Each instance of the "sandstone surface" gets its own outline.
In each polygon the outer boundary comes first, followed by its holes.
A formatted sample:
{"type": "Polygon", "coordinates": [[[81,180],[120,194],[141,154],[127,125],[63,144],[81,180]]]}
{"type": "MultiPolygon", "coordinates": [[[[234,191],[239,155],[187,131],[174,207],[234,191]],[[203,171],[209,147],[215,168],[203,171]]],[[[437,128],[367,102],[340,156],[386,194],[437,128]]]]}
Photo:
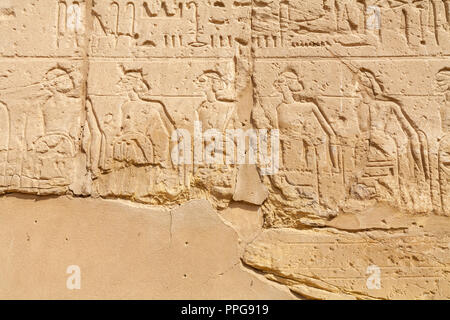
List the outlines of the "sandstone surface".
{"type": "Polygon", "coordinates": [[[450,299],[450,0],[441,0],[105,0],[0,0],[0,281],[0,298],[97,298],[406,299],[450,299]],[[66,288],[67,266],[78,266],[82,275],[82,288],[73,291],[66,288]]]}

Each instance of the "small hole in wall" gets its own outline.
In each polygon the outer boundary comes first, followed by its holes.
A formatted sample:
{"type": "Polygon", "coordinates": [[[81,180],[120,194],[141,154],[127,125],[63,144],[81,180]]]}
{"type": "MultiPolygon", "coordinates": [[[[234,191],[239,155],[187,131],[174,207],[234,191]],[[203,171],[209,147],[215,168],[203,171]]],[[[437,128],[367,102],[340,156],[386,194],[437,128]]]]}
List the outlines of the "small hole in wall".
{"type": "Polygon", "coordinates": [[[185,274],[184,273],[183,278],[187,278],[187,274],[185,274]]]}
{"type": "Polygon", "coordinates": [[[37,224],[38,222],[38,220],[34,220],[34,223],[37,224]]]}
{"type": "Polygon", "coordinates": [[[188,246],[189,244],[189,242],[187,240],[185,243],[185,246],[188,246]]]}

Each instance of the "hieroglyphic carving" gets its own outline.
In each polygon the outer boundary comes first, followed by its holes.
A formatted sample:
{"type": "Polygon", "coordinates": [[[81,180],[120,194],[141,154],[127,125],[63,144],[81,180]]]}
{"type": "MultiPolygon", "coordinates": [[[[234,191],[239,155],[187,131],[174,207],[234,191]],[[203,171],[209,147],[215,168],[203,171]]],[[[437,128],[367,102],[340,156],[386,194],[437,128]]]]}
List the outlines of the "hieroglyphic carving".
{"type": "MultiPolygon", "coordinates": [[[[361,2],[354,0],[335,1],[333,0],[322,1],[316,0],[307,2],[291,1],[264,1],[258,1],[258,6],[255,7],[255,18],[252,22],[255,33],[253,35],[253,44],[260,48],[308,46],[309,41],[320,43],[320,38],[312,38],[311,36],[307,42],[302,37],[306,35],[335,33],[339,35],[352,34],[357,35],[360,39],[354,39],[354,43],[367,44],[366,33],[366,6],[361,2]]],[[[340,40],[344,43],[344,38],[335,38],[340,40]]]]}
{"type": "Polygon", "coordinates": [[[206,100],[196,109],[196,119],[201,123],[204,130],[215,129],[219,130],[221,133],[225,133],[226,129],[234,129],[238,120],[234,102],[234,96],[228,96],[230,92],[229,88],[232,83],[233,79],[227,79],[218,72],[213,70],[208,70],[201,74],[196,81],[200,88],[204,89],[204,92],[206,100]]]}
{"type": "Polygon", "coordinates": [[[87,147],[89,151],[89,166],[97,178],[102,174],[115,177],[121,185],[111,193],[125,196],[136,191],[135,187],[139,187],[133,179],[140,181],[141,177],[131,173],[135,170],[149,177],[149,185],[143,186],[142,197],[162,191],[171,193],[173,188],[177,188],[177,185],[165,185],[163,180],[172,170],[175,178],[177,173],[172,166],[170,155],[170,139],[174,128],[174,123],[164,103],[150,95],[151,88],[145,79],[142,69],[128,69],[121,66],[117,69],[121,75],[117,84],[119,95],[103,96],[91,95],[87,104],[88,124],[91,138],[87,147]],[[113,104],[106,108],[105,103],[113,104]]]}
{"type": "Polygon", "coordinates": [[[262,105],[254,110],[253,119],[257,126],[263,128],[265,124],[280,131],[281,148],[280,153],[280,173],[269,177],[273,193],[269,198],[268,207],[272,201],[281,204],[289,210],[307,212],[324,216],[336,214],[337,203],[342,197],[343,190],[339,191],[343,185],[342,156],[335,131],[314,97],[304,92],[304,84],[294,67],[290,67],[280,71],[273,85],[281,97],[281,103],[265,103],[263,97],[259,100],[262,105]],[[333,193],[328,192],[331,185],[334,189],[333,193]],[[270,110],[273,106],[276,110],[270,110]]]}
{"type": "Polygon", "coordinates": [[[84,25],[85,4],[84,1],[63,0],[58,2],[57,38],[57,48],[75,47],[79,47],[83,45],[84,25]]]}
{"type": "MultiPolygon", "coordinates": [[[[170,155],[170,139],[175,128],[175,124],[164,103],[149,94],[150,88],[143,78],[142,72],[126,72],[119,86],[125,87],[129,101],[120,106],[121,124],[119,136],[113,139],[113,158],[115,162],[121,163],[133,171],[133,167],[143,166],[147,168],[146,174],[149,180],[149,194],[156,194],[161,193],[176,198],[184,190],[185,172],[179,172],[173,165],[170,155]]],[[[112,170],[118,170],[116,165],[112,170]]]]}
{"type": "Polygon", "coordinates": [[[75,89],[75,84],[68,71],[58,67],[49,71],[46,75],[46,82],[44,86],[51,95],[42,106],[42,111],[44,130],[44,135],[35,141],[35,148],[37,155],[39,170],[39,179],[46,179],[52,181],[58,181],[58,185],[69,185],[71,181],[71,176],[74,169],[73,164],[73,159],[78,151],[77,141],[81,134],[81,119],[83,110],[78,96],[72,96],[75,89]]]}
{"type": "Polygon", "coordinates": [[[346,47],[377,46],[381,44],[391,46],[390,42],[400,34],[402,42],[408,46],[428,45],[439,46],[448,44],[449,30],[448,0],[419,1],[401,0],[368,1],[346,0],[315,0],[306,2],[298,1],[275,1],[261,0],[254,8],[254,18],[252,22],[253,36],[253,45],[258,48],[291,47],[304,47],[331,46],[336,43],[346,47]]]}
{"type": "Polygon", "coordinates": [[[390,7],[395,13],[397,18],[401,17],[401,28],[404,33],[404,38],[408,45],[413,45],[433,43],[439,45],[448,40],[449,27],[448,4],[448,0],[434,0],[430,1],[422,0],[417,1],[407,0],[389,0],[388,2],[390,7]]]}
{"type": "Polygon", "coordinates": [[[249,44],[250,27],[248,23],[250,11],[250,2],[230,1],[231,0],[216,1],[179,0],[173,1],[128,1],[119,0],[111,1],[109,5],[99,4],[93,7],[94,29],[91,41],[92,52],[124,52],[144,50],[155,48],[200,48],[204,47],[215,48],[231,48],[237,46],[249,44]],[[239,31],[231,33],[229,28],[234,25],[233,30],[239,31]]]}
{"type": "MultiPolygon", "coordinates": [[[[272,200],[295,211],[328,216],[361,204],[381,201],[416,212],[444,209],[442,173],[445,154],[436,149],[445,150],[445,134],[437,144],[435,133],[422,128],[426,121],[413,113],[416,105],[399,97],[403,92],[391,92],[388,77],[381,66],[366,67],[362,62],[345,62],[354,53],[366,57],[384,54],[400,55],[418,45],[437,52],[436,46],[446,47],[448,32],[448,1],[376,1],[337,0],[301,2],[296,1],[166,0],[162,1],[122,0],[90,3],[58,0],[52,3],[56,18],[56,46],[61,49],[86,46],[82,38],[87,20],[92,24],[88,33],[90,51],[86,101],[68,92],[75,90],[72,72],[62,67],[49,71],[44,80],[14,91],[15,97],[2,93],[1,122],[8,121],[8,140],[2,139],[3,185],[18,188],[31,185],[68,186],[72,179],[67,175],[73,159],[82,151],[94,188],[100,195],[134,197],[149,203],[156,194],[159,202],[176,199],[213,196],[222,207],[231,199],[236,179],[236,165],[197,164],[175,165],[171,158],[172,134],[178,127],[193,132],[193,123],[197,120],[203,133],[213,129],[226,137],[228,129],[242,128],[243,103],[239,103],[239,90],[249,87],[251,71],[257,79],[265,58],[277,75],[266,85],[255,79],[255,100],[264,115],[254,114],[253,124],[258,128],[279,129],[281,134],[280,174],[265,179],[272,189],[272,200]],[[294,56],[325,55],[340,66],[335,70],[340,78],[327,82],[314,76],[321,67],[311,67],[308,76],[294,56]],[[280,55],[293,60],[291,65],[274,61],[280,55]],[[101,78],[103,64],[115,80],[101,78]],[[168,62],[160,63],[167,58],[173,59],[180,70],[174,70],[168,62]],[[137,175],[148,177],[147,184],[138,183],[137,175]],[[340,82],[338,90],[327,90],[334,82],[340,82]],[[404,37],[405,43],[392,41],[394,36],[404,37]],[[115,63],[102,61],[112,56],[118,59],[115,63]],[[86,6],[90,8],[91,20],[85,17],[86,6]],[[34,103],[40,107],[29,110],[25,105],[34,103]],[[366,51],[354,51],[365,47],[372,47],[366,51]],[[348,113],[352,118],[351,128],[347,117],[348,113]],[[250,47],[255,55],[253,62],[250,47]]],[[[230,158],[224,142],[218,150],[230,158]]],[[[209,150],[208,141],[203,141],[202,149],[209,150]]],[[[253,97],[245,97],[251,105],[253,97]]]]}

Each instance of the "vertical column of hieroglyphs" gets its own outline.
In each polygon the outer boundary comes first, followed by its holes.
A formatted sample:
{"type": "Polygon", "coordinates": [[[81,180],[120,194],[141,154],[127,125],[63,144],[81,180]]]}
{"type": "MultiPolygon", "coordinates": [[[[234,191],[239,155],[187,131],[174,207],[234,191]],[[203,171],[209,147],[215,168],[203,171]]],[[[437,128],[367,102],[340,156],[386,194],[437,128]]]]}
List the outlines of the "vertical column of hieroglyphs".
{"type": "Polygon", "coordinates": [[[272,277],[307,296],[323,298],[335,294],[368,297],[449,297],[445,274],[448,269],[448,239],[436,230],[436,235],[426,234],[417,219],[431,217],[444,223],[450,214],[450,17],[448,0],[413,1],[337,0],[254,0],[252,16],[252,42],[254,57],[255,106],[252,119],[257,128],[279,129],[280,138],[279,173],[263,178],[271,193],[263,206],[267,231],[248,248],[244,261],[251,266],[273,273],[272,277]],[[366,285],[366,272],[382,271],[382,286],[377,288],[366,285]],[[297,228],[296,232],[278,228],[297,228]]]}
{"type": "Polygon", "coordinates": [[[83,79],[84,67],[83,60],[85,43],[84,38],[85,1],[59,0],[0,0],[0,189],[0,193],[11,192],[19,192],[43,194],[64,193],[68,191],[82,192],[81,184],[86,175],[84,156],[81,152],[82,128],[84,122],[83,79]]]}
{"type": "Polygon", "coordinates": [[[88,137],[86,147],[88,163],[93,179],[93,194],[105,197],[120,197],[145,203],[169,205],[192,198],[209,198],[219,206],[225,206],[233,196],[236,175],[236,166],[223,163],[207,164],[200,160],[205,157],[205,146],[202,140],[203,132],[208,131],[214,136],[241,124],[237,109],[239,92],[244,89],[249,81],[250,19],[251,3],[247,1],[177,0],[149,1],[139,0],[96,1],[92,9],[92,28],[89,41],[89,70],[87,104],[88,137]],[[199,139],[193,139],[195,134],[199,139]]]}

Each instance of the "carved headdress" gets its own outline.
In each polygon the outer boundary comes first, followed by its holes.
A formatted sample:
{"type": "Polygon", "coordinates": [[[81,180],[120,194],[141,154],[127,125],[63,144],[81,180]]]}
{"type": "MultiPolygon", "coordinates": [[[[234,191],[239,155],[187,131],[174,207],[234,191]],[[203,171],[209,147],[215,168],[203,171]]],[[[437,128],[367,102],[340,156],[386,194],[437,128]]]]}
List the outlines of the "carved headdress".
{"type": "Polygon", "coordinates": [[[73,79],[68,71],[58,66],[49,70],[46,74],[44,80],[45,86],[49,87],[49,86],[53,87],[60,92],[67,93],[71,91],[75,88],[75,84],[73,79]]]}
{"type": "Polygon", "coordinates": [[[292,92],[298,92],[304,89],[304,85],[302,81],[300,79],[296,71],[291,69],[287,69],[287,70],[279,74],[279,76],[275,82],[274,81],[274,86],[277,90],[281,91],[281,85],[286,84],[292,92]]]}
{"type": "Polygon", "coordinates": [[[151,88],[147,81],[145,80],[143,70],[141,69],[131,69],[127,70],[123,65],[120,69],[122,74],[122,75],[118,83],[119,86],[127,91],[135,91],[136,93],[141,92],[148,92],[151,88]]]}
{"type": "Polygon", "coordinates": [[[372,91],[373,95],[377,98],[381,98],[384,97],[384,87],[381,82],[377,79],[374,73],[368,69],[364,68],[361,68],[358,74],[359,82],[368,89],[372,91]]]}
{"type": "Polygon", "coordinates": [[[450,91],[450,68],[448,67],[441,69],[438,73],[436,77],[437,83],[439,88],[442,92],[446,92],[450,91]]]}
{"type": "Polygon", "coordinates": [[[209,85],[212,81],[216,81],[220,82],[221,86],[221,89],[225,89],[227,87],[228,81],[218,72],[213,70],[209,70],[204,72],[196,79],[196,83],[200,86],[203,87],[209,85]]]}

